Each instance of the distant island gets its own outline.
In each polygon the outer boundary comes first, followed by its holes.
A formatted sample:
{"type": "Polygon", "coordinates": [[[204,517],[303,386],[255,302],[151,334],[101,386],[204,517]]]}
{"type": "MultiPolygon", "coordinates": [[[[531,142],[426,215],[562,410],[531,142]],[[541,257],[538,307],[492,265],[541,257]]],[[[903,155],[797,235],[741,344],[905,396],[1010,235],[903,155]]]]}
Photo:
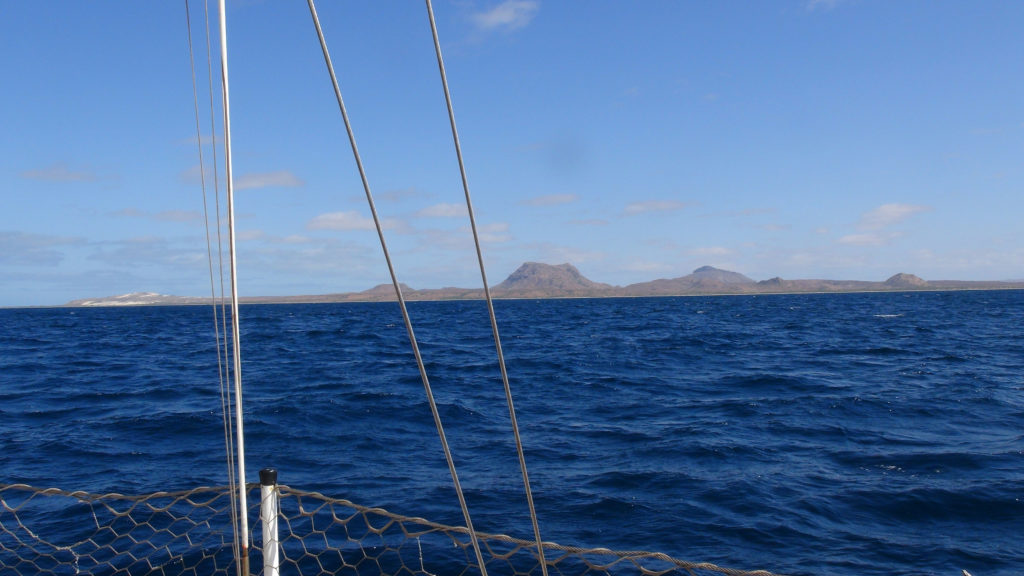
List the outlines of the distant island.
{"type": "MultiPolygon", "coordinates": [[[[523,264],[505,280],[491,288],[492,297],[502,299],[584,298],[755,294],[970,290],[1024,289],[1024,282],[972,281],[943,280],[927,281],[913,274],[899,273],[883,281],[862,281],[807,279],[784,279],[777,277],[761,281],[755,281],[740,273],[704,266],[685,276],[671,279],[661,279],[619,287],[592,281],[583,276],[576,267],[568,263],[557,265],[529,262],[523,264]]],[[[290,296],[242,297],[241,303],[322,303],[395,301],[393,285],[383,284],[361,292],[290,296]]],[[[175,296],[146,292],[96,298],[80,299],[69,302],[65,306],[129,306],[209,304],[209,298],[175,296]]],[[[483,299],[483,289],[446,288],[417,290],[402,284],[403,296],[410,301],[483,299]]]]}

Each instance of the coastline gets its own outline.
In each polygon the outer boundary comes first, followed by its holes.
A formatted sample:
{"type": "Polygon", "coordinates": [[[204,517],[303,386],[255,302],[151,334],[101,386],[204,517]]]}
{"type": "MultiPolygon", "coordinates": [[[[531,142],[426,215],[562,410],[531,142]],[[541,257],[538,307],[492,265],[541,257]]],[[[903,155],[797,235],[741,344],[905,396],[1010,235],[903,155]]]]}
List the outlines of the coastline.
{"type": "MultiPolygon", "coordinates": [[[[890,293],[960,292],[1003,291],[1024,290],[1024,283],[1009,283],[1005,286],[990,286],[991,282],[977,282],[985,286],[973,286],[953,287],[945,286],[910,288],[898,288],[888,287],[861,289],[829,290],[733,291],[650,294],[585,294],[571,295],[549,294],[492,294],[493,300],[561,300],[666,298],[689,297],[758,296],[890,293]]],[[[366,296],[361,293],[345,293],[336,295],[267,296],[241,297],[238,304],[245,306],[256,305],[378,303],[397,302],[396,297],[366,296]]],[[[89,303],[84,304],[74,301],[63,304],[22,306],[0,306],[0,309],[109,308],[177,306],[210,306],[212,301],[209,297],[191,297],[167,296],[167,298],[144,303],[121,303],[103,298],[88,299],[89,303]]],[[[446,297],[439,295],[404,294],[406,302],[467,302],[484,300],[481,289],[479,295],[446,297]]]]}
{"type": "MultiPolygon", "coordinates": [[[[925,280],[913,274],[897,273],[883,281],[808,279],[787,280],[779,277],[758,281],[736,272],[704,266],[685,276],[669,279],[660,279],[623,286],[616,286],[589,280],[570,263],[555,265],[531,262],[523,264],[503,281],[489,288],[491,297],[496,300],[679,297],[697,296],[815,294],[967,291],[990,290],[1024,290],[1024,281],[1005,281],[925,280]]],[[[239,297],[239,304],[290,304],[392,302],[398,301],[392,284],[380,284],[364,291],[280,296],[253,296],[239,297]]],[[[133,292],[121,295],[76,299],[61,305],[32,307],[69,307],[73,308],[186,305],[207,305],[223,301],[223,294],[219,299],[211,296],[198,297],[169,295],[155,292],[133,292]]],[[[469,301],[486,299],[483,288],[461,288],[415,289],[403,283],[400,287],[404,300],[409,302],[426,301],[469,301]]]]}

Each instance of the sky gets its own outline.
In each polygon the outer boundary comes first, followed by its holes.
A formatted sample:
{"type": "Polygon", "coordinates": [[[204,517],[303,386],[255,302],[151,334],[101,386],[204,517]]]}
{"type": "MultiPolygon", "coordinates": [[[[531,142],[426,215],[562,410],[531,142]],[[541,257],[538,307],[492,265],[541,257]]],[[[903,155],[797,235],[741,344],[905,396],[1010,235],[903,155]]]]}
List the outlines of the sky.
{"type": "MultiPolygon", "coordinates": [[[[572,263],[591,280],[617,285],[682,276],[705,264],[740,272],[758,281],[772,277],[882,280],[901,271],[927,279],[1024,280],[1024,3],[1017,1],[768,0],[755,2],[552,0],[435,0],[436,15],[489,281],[498,283],[524,262],[572,263]]],[[[220,112],[211,120],[203,4],[193,0],[190,10],[201,116],[197,133],[184,2],[0,2],[0,306],[59,305],[73,299],[144,291],[188,296],[211,294],[204,220],[204,179],[209,219],[214,219],[213,141],[222,143],[220,112]],[[199,167],[200,141],[207,179],[199,167]]],[[[239,286],[243,297],[361,291],[390,280],[306,4],[299,1],[229,0],[227,21],[239,286]]],[[[317,7],[399,279],[413,288],[481,286],[425,6],[417,1],[321,2],[317,7]]]]}

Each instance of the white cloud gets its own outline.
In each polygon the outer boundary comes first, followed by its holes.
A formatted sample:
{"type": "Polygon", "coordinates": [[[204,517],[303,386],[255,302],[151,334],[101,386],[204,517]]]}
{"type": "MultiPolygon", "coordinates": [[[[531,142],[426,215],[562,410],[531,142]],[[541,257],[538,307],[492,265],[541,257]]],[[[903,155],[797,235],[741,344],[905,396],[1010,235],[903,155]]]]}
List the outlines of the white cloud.
{"type": "Polygon", "coordinates": [[[23,179],[57,182],[87,182],[99,180],[97,176],[92,170],[72,170],[65,164],[61,163],[57,163],[41,169],[23,171],[20,175],[23,179]]]}
{"type": "Polygon", "coordinates": [[[860,221],[859,228],[869,230],[877,230],[897,224],[916,214],[930,211],[931,207],[925,206],[894,203],[882,205],[862,215],[860,221]]]}
{"type": "Polygon", "coordinates": [[[481,30],[488,30],[500,28],[512,30],[524,27],[532,20],[539,8],[539,2],[532,0],[506,0],[487,11],[478,13],[472,16],[473,21],[481,30]]]}
{"type": "Polygon", "coordinates": [[[416,215],[420,217],[450,218],[457,217],[466,217],[468,213],[465,205],[454,203],[442,203],[430,206],[419,211],[416,215]]]}
{"type": "Polygon", "coordinates": [[[241,176],[235,180],[235,190],[253,189],[273,187],[300,187],[305,184],[302,180],[289,171],[275,171],[277,172],[259,173],[252,173],[241,176]]]}
{"type": "Polygon", "coordinates": [[[523,201],[522,204],[530,206],[547,206],[567,204],[578,201],[579,197],[575,194],[552,194],[531,198],[523,201]]]}
{"type": "Polygon", "coordinates": [[[509,224],[502,222],[478,226],[477,230],[481,241],[487,243],[504,243],[512,239],[509,233],[509,224]]]}
{"type": "Polygon", "coordinates": [[[307,224],[306,228],[310,230],[318,230],[322,229],[331,230],[367,230],[375,228],[373,220],[353,211],[343,211],[321,214],[315,217],[307,224]]]}
{"type": "Polygon", "coordinates": [[[653,211],[658,212],[675,211],[685,208],[687,204],[679,201],[665,200],[652,200],[632,203],[626,206],[624,213],[628,215],[638,214],[653,211]]]}

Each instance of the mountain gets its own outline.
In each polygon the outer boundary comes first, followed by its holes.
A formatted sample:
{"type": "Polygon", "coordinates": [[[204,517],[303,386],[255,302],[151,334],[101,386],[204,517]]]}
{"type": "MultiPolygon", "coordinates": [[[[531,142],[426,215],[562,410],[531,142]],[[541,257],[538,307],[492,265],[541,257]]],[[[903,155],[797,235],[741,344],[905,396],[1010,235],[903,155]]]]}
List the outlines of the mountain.
{"type": "Polygon", "coordinates": [[[753,280],[739,273],[735,272],[718,269],[710,266],[702,266],[689,275],[695,282],[699,282],[729,284],[754,284],[753,280]]]}
{"type": "Polygon", "coordinates": [[[624,295],[633,296],[649,296],[695,294],[743,293],[757,291],[757,283],[744,275],[735,272],[723,270],[709,266],[704,266],[695,270],[691,274],[673,279],[662,279],[630,285],[622,289],[624,295]]]}
{"type": "Polygon", "coordinates": [[[892,276],[885,281],[884,284],[895,288],[919,288],[928,286],[928,282],[913,274],[899,273],[892,276]]]}
{"type": "Polygon", "coordinates": [[[611,285],[591,281],[582,275],[577,268],[570,264],[551,265],[533,262],[528,262],[523,264],[504,281],[492,288],[493,294],[505,297],[555,297],[596,296],[604,294],[614,289],[611,285]]]}
{"type": "MultiPolygon", "coordinates": [[[[1024,282],[928,281],[912,274],[898,273],[883,282],[815,279],[784,279],[777,277],[757,282],[742,274],[709,266],[700,267],[688,275],[671,279],[661,279],[619,287],[589,280],[570,264],[553,265],[527,261],[502,282],[492,288],[494,298],[636,297],[729,294],[816,293],[924,290],[979,290],[1024,289],[1024,282]]],[[[277,297],[242,297],[242,303],[295,303],[392,301],[396,299],[392,285],[382,284],[361,292],[277,297]]],[[[66,306],[119,306],[209,304],[209,298],[180,297],[147,292],[99,298],[82,299],[69,302],[66,306]]],[[[403,296],[408,300],[471,300],[483,298],[483,289],[466,288],[414,289],[402,283],[403,296]]]]}

